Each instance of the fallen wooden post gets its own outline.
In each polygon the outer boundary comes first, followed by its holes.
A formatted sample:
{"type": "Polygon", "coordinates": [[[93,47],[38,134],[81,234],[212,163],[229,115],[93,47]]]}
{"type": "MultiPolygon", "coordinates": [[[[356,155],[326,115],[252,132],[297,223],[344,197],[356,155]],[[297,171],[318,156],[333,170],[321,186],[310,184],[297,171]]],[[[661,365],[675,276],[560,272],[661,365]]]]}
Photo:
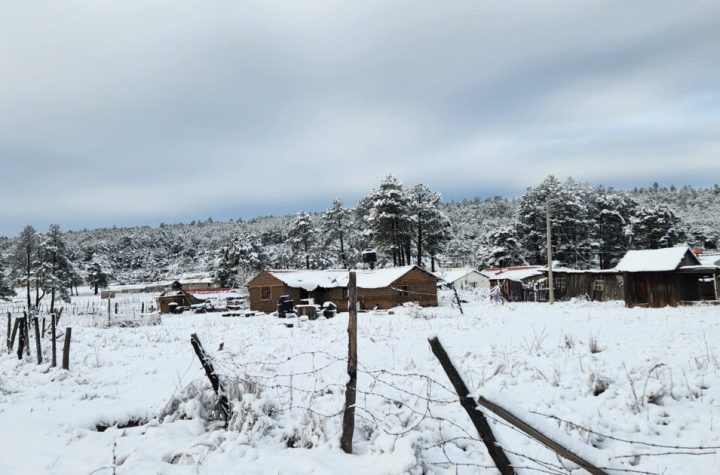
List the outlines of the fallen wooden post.
{"type": "Polygon", "coordinates": [[[71,333],[72,327],[66,327],[64,338],[63,353],[62,368],[65,370],[69,370],[69,357],[70,353],[71,333]]]}
{"type": "Polygon", "coordinates": [[[498,443],[487,420],[484,415],[479,409],[478,404],[474,399],[469,396],[470,392],[461,376],[457,370],[453,365],[451,360],[444,348],[437,337],[431,337],[429,341],[432,351],[439,361],[452,384],[459,398],[461,404],[468,414],[479,434],[497,468],[502,475],[517,475],[503,449],[498,443]]]}
{"type": "Polygon", "coordinates": [[[352,454],[352,447],[355,422],[355,412],[357,380],[357,298],[356,275],[355,271],[350,271],[349,276],[348,288],[349,298],[348,345],[348,364],[347,369],[348,377],[348,381],[346,385],[345,402],[342,427],[341,448],[345,453],[352,454]]]}
{"type": "Polygon", "coordinates": [[[202,365],[214,391],[219,397],[218,405],[224,417],[227,426],[230,413],[229,404],[224,388],[221,383],[217,374],[199,339],[196,334],[191,334],[191,344],[202,365]]]}

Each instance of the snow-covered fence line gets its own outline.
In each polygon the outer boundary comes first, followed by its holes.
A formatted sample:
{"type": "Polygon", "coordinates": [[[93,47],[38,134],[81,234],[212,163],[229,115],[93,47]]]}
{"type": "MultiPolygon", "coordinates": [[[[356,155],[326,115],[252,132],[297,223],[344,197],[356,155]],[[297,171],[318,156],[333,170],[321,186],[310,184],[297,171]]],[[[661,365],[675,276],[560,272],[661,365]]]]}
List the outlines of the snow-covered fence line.
{"type": "MultiPolygon", "coordinates": [[[[288,347],[268,358],[254,359],[248,354],[223,350],[208,356],[225,387],[231,410],[228,428],[240,433],[248,443],[271,440],[286,446],[310,448],[327,444],[337,446],[340,439],[345,390],[347,358],[323,351],[294,352],[288,347]]],[[[457,395],[447,383],[416,371],[400,371],[363,365],[362,357],[358,363],[356,446],[362,450],[395,451],[406,453],[418,471],[438,473],[476,473],[480,468],[491,470],[494,466],[483,446],[483,441],[460,408],[457,395]]],[[[647,441],[618,438],[568,421],[562,422],[551,414],[535,414],[552,424],[531,424],[580,453],[591,453],[602,473],[651,475],[664,473],[662,459],[666,457],[709,455],[720,447],[662,445],[647,441]],[[602,442],[606,435],[618,442],[611,450],[604,450],[602,442]],[[586,434],[601,434],[596,438],[588,438],[586,434]]],[[[492,413],[484,410],[494,429],[500,433],[499,442],[510,458],[517,473],[541,473],[568,474],[579,466],[558,458],[526,433],[492,413]]],[[[172,418],[202,415],[211,420],[217,398],[206,384],[196,385],[176,396],[163,415],[172,418]]],[[[527,411],[512,404],[511,393],[486,398],[529,421],[527,411]]]]}
{"type": "MultiPolygon", "coordinates": [[[[157,305],[156,300],[156,296],[152,294],[133,294],[109,299],[111,312],[115,314],[133,314],[150,313],[157,305]]],[[[72,298],[71,302],[56,302],[55,309],[64,308],[66,315],[96,315],[107,314],[108,310],[108,299],[101,300],[99,296],[89,297],[82,296],[72,298]]],[[[10,313],[14,315],[18,315],[28,311],[26,303],[18,302],[4,302],[0,304],[0,314],[5,314],[10,313]]],[[[41,303],[37,308],[31,307],[32,312],[42,314],[50,314],[50,305],[46,303],[41,303]]]]}

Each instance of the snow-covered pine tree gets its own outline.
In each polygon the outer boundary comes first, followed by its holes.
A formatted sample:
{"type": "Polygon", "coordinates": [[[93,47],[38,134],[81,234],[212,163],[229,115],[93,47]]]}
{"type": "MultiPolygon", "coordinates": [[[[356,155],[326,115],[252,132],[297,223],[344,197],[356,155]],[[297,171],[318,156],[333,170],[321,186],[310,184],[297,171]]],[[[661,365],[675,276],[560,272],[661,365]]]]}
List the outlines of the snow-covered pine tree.
{"type": "Polygon", "coordinates": [[[14,288],[10,283],[7,276],[6,271],[5,263],[3,259],[0,259],[0,299],[5,299],[12,296],[16,295],[14,288]]]}
{"type": "Polygon", "coordinates": [[[598,257],[600,268],[605,269],[614,267],[625,254],[630,247],[632,219],[637,210],[638,204],[626,194],[604,189],[599,189],[596,195],[595,207],[597,214],[596,218],[598,227],[597,235],[598,247],[598,257]]]}
{"type": "Polygon", "coordinates": [[[435,271],[435,258],[450,238],[450,223],[442,207],[442,198],[440,193],[434,192],[426,185],[418,184],[413,187],[410,192],[411,199],[410,204],[410,210],[413,218],[412,223],[414,229],[416,249],[417,266],[423,266],[423,258],[426,253],[431,259],[431,271],[435,271]]]}
{"type": "Polygon", "coordinates": [[[66,245],[58,224],[52,224],[43,238],[40,244],[41,267],[43,295],[50,293],[50,312],[54,311],[57,296],[64,302],[70,302],[70,296],[69,292],[73,284],[73,275],[74,269],[68,258],[66,245]]]}
{"type": "Polygon", "coordinates": [[[28,312],[32,308],[31,291],[32,286],[35,281],[35,275],[38,264],[38,245],[39,241],[38,236],[35,230],[32,226],[28,225],[23,230],[17,240],[11,261],[11,272],[13,279],[15,285],[25,287],[26,291],[27,305],[28,312]]]}
{"type": "Polygon", "coordinates": [[[400,266],[411,263],[412,241],[413,236],[412,229],[412,221],[410,211],[410,199],[402,185],[394,176],[388,175],[381,183],[379,188],[373,191],[370,199],[372,206],[366,218],[367,225],[372,229],[374,239],[377,247],[389,257],[392,257],[393,265],[400,266]]]}
{"type": "Polygon", "coordinates": [[[513,226],[503,226],[492,231],[485,239],[485,244],[478,253],[477,258],[480,265],[484,267],[506,267],[518,265],[526,265],[527,263],[524,257],[522,248],[517,237],[517,232],[513,226]]]}
{"type": "Polygon", "coordinates": [[[642,208],[638,210],[633,228],[633,239],[632,246],[636,249],[654,249],[670,247],[681,244],[684,240],[685,236],[681,229],[678,227],[680,220],[670,208],[666,206],[658,206],[660,207],[642,208]]]}
{"type": "Polygon", "coordinates": [[[316,244],[317,238],[317,231],[309,214],[305,212],[300,212],[291,222],[288,231],[288,243],[296,254],[299,253],[304,253],[305,262],[307,270],[311,268],[311,261],[310,254],[316,244]]]}
{"type": "Polygon", "coordinates": [[[104,288],[108,286],[110,277],[109,264],[104,255],[96,254],[98,255],[93,256],[91,262],[87,265],[85,273],[86,273],[86,281],[94,290],[94,294],[98,295],[99,288],[104,288]]]}
{"type": "Polygon", "coordinates": [[[242,233],[235,237],[226,245],[221,248],[220,256],[218,260],[215,275],[216,282],[222,287],[232,287],[245,285],[250,278],[259,270],[260,270],[268,263],[268,259],[264,251],[260,238],[253,234],[247,233],[242,233]]]}
{"type": "Polygon", "coordinates": [[[325,212],[322,216],[321,227],[323,238],[326,244],[336,248],[337,250],[337,262],[341,264],[343,268],[348,268],[348,258],[346,249],[347,231],[351,217],[351,212],[343,206],[343,201],[339,199],[335,199],[332,204],[325,212]]]}

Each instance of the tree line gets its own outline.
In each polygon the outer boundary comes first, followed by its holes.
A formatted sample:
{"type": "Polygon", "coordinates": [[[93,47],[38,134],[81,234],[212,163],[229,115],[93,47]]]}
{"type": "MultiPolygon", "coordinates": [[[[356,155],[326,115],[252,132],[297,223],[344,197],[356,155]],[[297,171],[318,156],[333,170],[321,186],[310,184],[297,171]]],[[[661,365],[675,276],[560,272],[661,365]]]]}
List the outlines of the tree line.
{"type": "Polygon", "coordinates": [[[110,228],[63,232],[54,224],[42,235],[28,225],[16,239],[0,238],[0,298],[12,295],[20,287],[30,308],[49,300],[51,306],[67,298],[83,283],[97,290],[114,281],[125,284],[173,279],[183,272],[213,272],[219,286],[241,285],[261,268],[352,268],[362,261],[363,250],[376,250],[379,266],[420,265],[432,270],[439,265],[470,265],[476,267],[545,264],[545,207],[551,205],[554,257],[562,265],[580,268],[612,268],[628,249],[655,248],[690,243],[713,249],[720,243],[720,188],[664,187],[656,185],[627,192],[549,177],[517,198],[500,197],[444,202],[440,194],[423,184],[406,186],[390,175],[351,208],[336,198],[324,212],[217,222],[210,219],[152,227],[110,228]]]}

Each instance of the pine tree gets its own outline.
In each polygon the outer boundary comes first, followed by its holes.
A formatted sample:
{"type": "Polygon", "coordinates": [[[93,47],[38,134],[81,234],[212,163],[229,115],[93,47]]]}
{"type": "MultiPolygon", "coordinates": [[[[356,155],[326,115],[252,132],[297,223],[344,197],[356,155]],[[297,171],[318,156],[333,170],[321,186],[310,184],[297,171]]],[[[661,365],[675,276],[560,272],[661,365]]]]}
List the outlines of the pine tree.
{"type": "Polygon", "coordinates": [[[414,230],[415,237],[417,265],[422,267],[424,254],[429,254],[431,261],[431,271],[435,271],[435,258],[445,244],[451,237],[449,220],[442,209],[442,198],[440,193],[434,192],[425,184],[417,184],[411,190],[410,211],[412,215],[412,226],[414,230]]]}
{"type": "Polygon", "coordinates": [[[301,212],[291,221],[288,233],[288,238],[287,242],[296,253],[300,252],[304,253],[306,268],[311,269],[310,260],[310,254],[316,242],[317,236],[316,230],[312,221],[311,216],[307,213],[301,212]]]}
{"type": "Polygon", "coordinates": [[[341,199],[335,199],[330,207],[325,212],[322,217],[322,233],[326,243],[338,246],[338,253],[339,261],[345,269],[348,267],[348,260],[346,250],[346,246],[347,230],[351,214],[349,210],[345,208],[341,199]]]}
{"type": "Polygon", "coordinates": [[[517,231],[511,226],[504,226],[493,231],[486,237],[486,244],[477,255],[478,260],[483,267],[506,267],[518,265],[526,265],[527,263],[524,258],[522,249],[519,241],[517,237],[517,231]]]}
{"type": "Polygon", "coordinates": [[[28,225],[23,230],[18,238],[14,251],[11,264],[12,268],[12,274],[15,285],[23,286],[26,288],[27,308],[29,312],[32,307],[31,294],[31,288],[34,282],[36,283],[36,273],[38,265],[38,237],[34,228],[28,225]]]}
{"type": "Polygon", "coordinates": [[[642,208],[638,211],[633,228],[633,247],[637,249],[654,249],[670,247],[680,244],[684,239],[684,234],[678,226],[680,221],[671,209],[665,206],[660,207],[642,208]]]}
{"type": "Polygon", "coordinates": [[[0,299],[5,299],[12,296],[16,295],[14,288],[10,283],[7,278],[5,270],[5,264],[3,260],[0,260],[0,299]]]}
{"type": "Polygon", "coordinates": [[[372,193],[370,200],[372,206],[366,218],[367,226],[371,228],[375,243],[386,255],[391,256],[395,266],[402,266],[411,263],[412,231],[412,219],[410,213],[410,199],[400,182],[390,174],[382,182],[379,188],[372,193]]]}
{"type": "Polygon", "coordinates": [[[106,260],[101,255],[93,256],[92,260],[86,269],[86,280],[89,285],[94,288],[94,294],[98,295],[99,288],[104,288],[108,286],[109,282],[109,272],[108,270],[109,266],[106,260]]]}
{"type": "Polygon", "coordinates": [[[234,287],[246,284],[253,274],[264,267],[268,261],[267,257],[264,252],[260,238],[253,234],[247,233],[243,233],[233,238],[227,245],[221,247],[220,256],[216,267],[215,278],[218,284],[222,287],[234,287]]]}
{"type": "Polygon", "coordinates": [[[74,269],[68,257],[66,244],[60,231],[59,225],[54,224],[49,227],[48,233],[43,237],[40,245],[41,267],[43,294],[50,293],[51,300],[50,307],[50,313],[54,311],[57,296],[64,302],[69,302],[70,298],[69,291],[73,285],[74,269]]]}

